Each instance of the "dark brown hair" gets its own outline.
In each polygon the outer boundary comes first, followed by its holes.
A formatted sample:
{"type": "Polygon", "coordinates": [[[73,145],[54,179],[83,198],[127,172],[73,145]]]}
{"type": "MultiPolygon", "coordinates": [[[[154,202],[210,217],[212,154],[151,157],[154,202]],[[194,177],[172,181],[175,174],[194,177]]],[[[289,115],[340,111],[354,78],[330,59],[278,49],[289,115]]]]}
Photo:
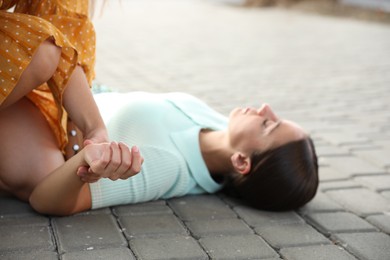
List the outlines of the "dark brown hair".
{"type": "Polygon", "coordinates": [[[253,154],[251,158],[251,172],[245,175],[235,173],[230,176],[231,178],[227,181],[226,190],[228,194],[241,198],[250,205],[256,208],[265,210],[280,211],[297,209],[305,204],[313,198],[316,193],[318,186],[318,167],[317,158],[313,142],[310,137],[291,142],[266,152],[253,154]]]}

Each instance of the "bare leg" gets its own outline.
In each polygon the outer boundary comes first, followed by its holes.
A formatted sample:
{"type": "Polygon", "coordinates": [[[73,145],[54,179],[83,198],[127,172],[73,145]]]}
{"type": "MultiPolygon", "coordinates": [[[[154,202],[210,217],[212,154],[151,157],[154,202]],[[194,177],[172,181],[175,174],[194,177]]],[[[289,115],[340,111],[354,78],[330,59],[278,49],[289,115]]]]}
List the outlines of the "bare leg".
{"type": "Polygon", "coordinates": [[[27,98],[23,98],[15,103],[0,111],[0,141],[1,145],[0,154],[0,188],[14,195],[23,200],[27,201],[34,187],[45,177],[65,162],[62,154],[58,147],[56,140],[50,128],[45,119],[38,109],[27,98]]]}

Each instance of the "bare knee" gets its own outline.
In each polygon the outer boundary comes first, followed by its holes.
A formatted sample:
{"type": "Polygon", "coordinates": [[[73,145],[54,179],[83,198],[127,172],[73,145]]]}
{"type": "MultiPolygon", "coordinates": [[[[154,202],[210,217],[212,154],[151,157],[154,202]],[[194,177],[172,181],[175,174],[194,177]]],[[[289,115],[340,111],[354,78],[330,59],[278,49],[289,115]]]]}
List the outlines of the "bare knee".
{"type": "Polygon", "coordinates": [[[33,70],[33,74],[35,78],[35,80],[39,85],[44,83],[48,81],[52,77],[58,66],[60,60],[61,54],[61,48],[55,45],[52,40],[46,40],[39,46],[29,66],[33,70]]]}

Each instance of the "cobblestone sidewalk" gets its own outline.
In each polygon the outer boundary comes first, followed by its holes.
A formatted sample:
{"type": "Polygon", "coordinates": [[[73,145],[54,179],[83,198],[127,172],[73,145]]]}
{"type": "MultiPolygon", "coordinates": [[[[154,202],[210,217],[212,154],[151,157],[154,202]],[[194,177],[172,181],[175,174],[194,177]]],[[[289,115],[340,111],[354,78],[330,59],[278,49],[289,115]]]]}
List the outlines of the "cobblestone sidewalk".
{"type": "Polygon", "coordinates": [[[218,1],[194,0],[130,0],[117,3],[111,0],[102,17],[95,17],[95,24],[98,35],[97,80],[119,91],[141,90],[154,92],[183,91],[200,97],[225,115],[235,106],[256,105],[266,101],[282,116],[296,121],[306,128],[314,138],[320,160],[320,189],[314,200],[298,211],[279,213],[264,212],[248,208],[219,194],[190,197],[103,209],[69,217],[60,218],[37,215],[28,205],[10,198],[0,198],[0,259],[224,259],[338,259],[385,260],[390,258],[390,26],[353,20],[312,15],[271,8],[261,9],[248,9],[218,1]]]}

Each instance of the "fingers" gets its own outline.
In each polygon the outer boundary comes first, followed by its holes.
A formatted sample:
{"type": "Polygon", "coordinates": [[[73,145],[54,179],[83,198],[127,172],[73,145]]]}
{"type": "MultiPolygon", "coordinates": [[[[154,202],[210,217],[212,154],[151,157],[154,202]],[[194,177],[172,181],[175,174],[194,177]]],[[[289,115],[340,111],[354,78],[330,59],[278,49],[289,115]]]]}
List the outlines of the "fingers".
{"type": "MultiPolygon", "coordinates": [[[[119,142],[117,149],[113,154],[113,158],[111,168],[111,173],[109,177],[112,180],[116,180],[122,177],[128,170],[131,166],[132,160],[131,153],[128,147],[128,146],[123,143],[119,142]]],[[[110,169],[107,170],[110,171],[110,169]]]]}
{"type": "Polygon", "coordinates": [[[101,177],[101,176],[92,172],[89,167],[85,166],[80,166],[77,171],[77,175],[79,176],[81,181],[88,183],[93,183],[98,181],[101,177]]]}
{"type": "Polygon", "coordinates": [[[133,146],[131,151],[132,157],[132,161],[130,166],[127,172],[125,172],[127,173],[122,175],[121,179],[125,179],[131,177],[135,175],[141,171],[141,167],[143,162],[143,158],[140,153],[139,149],[137,146],[133,146]]]}
{"type": "MultiPolygon", "coordinates": [[[[111,170],[115,168],[115,164],[119,163],[115,160],[112,166],[112,159],[114,151],[113,151],[112,147],[116,148],[115,147],[115,144],[111,143],[112,144],[104,144],[96,145],[96,147],[100,148],[98,153],[94,154],[94,159],[90,159],[90,167],[91,171],[95,173],[100,175],[100,177],[109,177],[110,173],[111,170]]],[[[118,154],[114,154],[115,158],[117,158],[118,154]]],[[[117,153],[117,151],[114,152],[117,153]]]]}
{"type": "Polygon", "coordinates": [[[112,173],[109,178],[112,180],[122,179],[123,180],[133,176],[140,172],[143,159],[140,154],[138,147],[134,146],[130,150],[128,146],[127,145],[123,143],[119,143],[119,148],[121,152],[121,164],[117,167],[116,171],[112,172],[112,173]]]}
{"type": "Polygon", "coordinates": [[[111,157],[109,162],[106,166],[105,169],[105,173],[103,177],[107,177],[111,179],[111,177],[116,178],[116,176],[120,174],[120,168],[122,164],[122,152],[120,146],[115,142],[111,142],[110,147],[111,153],[111,157]]]}
{"type": "Polygon", "coordinates": [[[86,147],[90,150],[88,154],[88,162],[90,167],[87,169],[80,167],[77,173],[81,180],[89,183],[97,181],[100,177],[108,178],[112,180],[126,179],[135,175],[141,171],[141,167],[144,160],[140,153],[138,147],[134,146],[130,149],[126,144],[122,143],[110,142],[112,143],[103,145],[104,144],[86,147]]]}

